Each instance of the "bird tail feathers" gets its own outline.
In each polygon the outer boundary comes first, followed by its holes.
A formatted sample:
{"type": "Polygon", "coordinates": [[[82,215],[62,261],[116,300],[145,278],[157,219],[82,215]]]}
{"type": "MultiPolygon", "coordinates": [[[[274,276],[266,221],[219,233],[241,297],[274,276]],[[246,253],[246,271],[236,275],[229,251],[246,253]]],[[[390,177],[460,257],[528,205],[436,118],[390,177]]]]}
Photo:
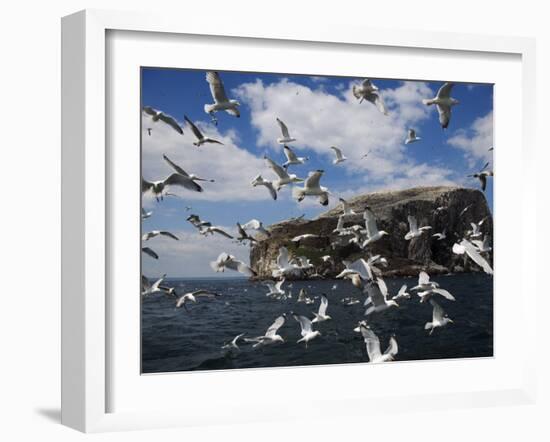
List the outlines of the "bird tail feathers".
{"type": "Polygon", "coordinates": [[[422,100],[423,104],[428,105],[428,106],[434,104],[434,100],[432,99],[424,99],[422,100]]]}

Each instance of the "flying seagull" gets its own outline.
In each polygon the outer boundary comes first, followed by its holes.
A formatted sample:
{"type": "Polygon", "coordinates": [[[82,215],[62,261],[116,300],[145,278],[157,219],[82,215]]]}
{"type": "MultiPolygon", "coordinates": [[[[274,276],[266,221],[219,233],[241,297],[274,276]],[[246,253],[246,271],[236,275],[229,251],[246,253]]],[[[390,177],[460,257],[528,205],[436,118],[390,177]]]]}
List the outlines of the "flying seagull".
{"type": "Polygon", "coordinates": [[[490,245],[488,235],[484,235],[483,240],[471,240],[471,241],[477,248],[480,253],[486,253],[491,251],[492,249],[490,245]]]}
{"type": "Polygon", "coordinates": [[[278,317],[277,317],[273,324],[269,327],[264,335],[253,338],[245,338],[245,342],[252,342],[256,343],[252,346],[255,348],[259,346],[269,345],[278,342],[284,343],[285,341],[281,336],[277,334],[278,330],[284,325],[286,319],[286,315],[284,314],[278,317]]]}
{"type": "Polygon", "coordinates": [[[251,182],[252,186],[255,187],[259,185],[265,186],[268,190],[273,200],[277,200],[277,192],[271,181],[266,180],[261,176],[263,175],[257,175],[251,182]]]}
{"type": "Polygon", "coordinates": [[[409,129],[408,132],[407,139],[405,140],[405,144],[409,144],[420,140],[422,139],[419,137],[418,138],[414,129],[409,129]]]}
{"type": "Polygon", "coordinates": [[[195,214],[191,214],[185,219],[189,222],[195,227],[199,229],[204,228],[202,227],[207,227],[211,226],[211,223],[206,221],[202,221],[199,216],[195,214]]]}
{"type": "Polygon", "coordinates": [[[147,278],[142,275],[141,280],[141,292],[142,296],[146,296],[151,295],[162,292],[162,290],[160,286],[166,277],[165,273],[161,278],[157,279],[152,285],[147,278]]]}
{"type": "Polygon", "coordinates": [[[216,233],[226,237],[233,240],[233,236],[228,233],[219,227],[215,226],[206,226],[208,227],[204,227],[199,230],[199,233],[204,236],[213,235],[216,233]]]}
{"type": "Polygon", "coordinates": [[[142,220],[151,217],[151,216],[153,212],[151,211],[145,211],[142,207],[141,212],[141,218],[142,220]]]}
{"type": "Polygon", "coordinates": [[[242,243],[245,241],[249,241],[250,244],[256,242],[256,239],[248,234],[241,224],[238,222],[236,223],[238,234],[237,238],[237,242],[242,243]]]}
{"type": "Polygon", "coordinates": [[[470,177],[476,178],[480,181],[482,191],[485,192],[487,183],[487,178],[490,177],[494,176],[494,172],[491,170],[487,170],[489,163],[484,164],[486,165],[478,172],[467,176],[470,177]]]}
{"type": "Polygon", "coordinates": [[[271,233],[267,230],[264,227],[262,222],[256,219],[253,219],[242,225],[242,227],[246,230],[251,229],[256,231],[266,236],[266,237],[270,237],[271,233]]]}
{"type": "Polygon", "coordinates": [[[151,115],[154,122],[161,121],[165,123],[181,134],[183,134],[183,130],[174,118],[164,113],[149,106],[144,106],[143,110],[146,114],[151,115]]]}
{"type": "Polygon", "coordinates": [[[223,252],[217,257],[216,261],[210,262],[210,265],[213,270],[217,272],[224,272],[226,268],[241,273],[246,276],[250,277],[256,274],[253,270],[244,263],[233,256],[223,252]]]}
{"type": "Polygon", "coordinates": [[[493,270],[487,261],[480,253],[476,246],[466,239],[462,239],[461,243],[455,243],[452,248],[452,251],[456,254],[462,254],[466,253],[468,257],[477,264],[483,269],[485,273],[489,274],[493,274],[493,270]]]}
{"type": "Polygon", "coordinates": [[[343,212],[341,216],[344,217],[356,215],[356,212],[353,211],[350,206],[347,200],[343,199],[344,198],[339,198],[339,200],[342,204],[342,208],[343,212]]]}
{"type": "Polygon", "coordinates": [[[162,200],[165,194],[165,188],[168,186],[180,186],[192,191],[201,192],[203,191],[202,187],[195,182],[194,182],[192,178],[178,173],[173,173],[163,180],[155,181],[148,181],[142,178],[142,183],[141,187],[142,193],[151,192],[155,197],[157,201],[162,200]]]}
{"type": "Polygon", "coordinates": [[[159,259],[159,255],[150,248],[148,247],[142,247],[141,251],[151,257],[158,260],[159,259]]]}
{"type": "Polygon", "coordinates": [[[239,102],[233,99],[228,99],[225,92],[223,83],[218,73],[219,72],[208,71],[206,74],[206,80],[210,87],[211,94],[215,102],[214,104],[206,104],[204,107],[205,112],[209,114],[214,122],[216,123],[217,121],[213,114],[219,111],[224,111],[236,117],[240,117],[240,113],[238,108],[241,104],[239,102]]]}
{"type": "Polygon", "coordinates": [[[277,282],[267,282],[264,284],[268,287],[269,291],[269,292],[265,295],[269,297],[271,296],[275,296],[284,295],[285,291],[282,289],[282,285],[283,285],[285,281],[284,277],[283,279],[277,282]]]}
{"type": "Polygon", "coordinates": [[[366,285],[365,290],[368,296],[363,306],[368,306],[364,314],[367,316],[375,312],[381,312],[393,307],[399,307],[398,303],[392,299],[388,300],[388,290],[386,285],[382,278],[376,278],[376,281],[371,281],[366,285]]]}
{"type": "Polygon", "coordinates": [[[433,311],[432,322],[427,322],[425,325],[425,330],[430,330],[430,336],[433,332],[436,327],[442,327],[448,324],[454,322],[449,318],[448,318],[443,309],[439,304],[432,299],[430,299],[430,303],[433,307],[433,311]]]}
{"type": "Polygon", "coordinates": [[[454,84],[448,82],[443,84],[437,93],[436,97],[429,99],[424,99],[423,102],[424,104],[429,106],[435,104],[439,115],[439,120],[441,125],[443,129],[447,128],[449,124],[451,115],[451,109],[453,105],[459,104],[459,101],[451,97],[450,94],[454,84]]]}
{"type": "Polygon", "coordinates": [[[283,165],[285,168],[291,165],[296,165],[303,164],[310,158],[306,157],[298,157],[295,153],[289,146],[285,145],[284,146],[284,153],[287,159],[287,160],[283,165]]]}
{"type": "Polygon", "coordinates": [[[335,158],[332,163],[334,164],[332,165],[336,165],[348,159],[344,156],[341,150],[335,146],[331,146],[330,148],[334,151],[335,155],[335,158]]]}
{"type": "Polygon", "coordinates": [[[454,296],[448,291],[439,287],[434,287],[421,291],[417,292],[417,294],[420,298],[420,302],[424,303],[425,302],[432,299],[435,294],[440,295],[446,299],[452,301],[456,300],[454,296]]]}
{"type": "Polygon", "coordinates": [[[179,238],[175,235],[170,232],[166,231],[154,230],[143,234],[142,239],[142,241],[147,241],[150,239],[160,235],[165,236],[166,236],[175,240],[179,240],[179,238]]]}
{"type": "Polygon", "coordinates": [[[352,91],[354,96],[358,99],[360,103],[364,100],[368,101],[375,105],[379,111],[385,115],[388,115],[388,113],[383,100],[380,95],[379,90],[369,79],[364,79],[360,85],[353,85],[352,91]]]}
{"type": "Polygon", "coordinates": [[[283,137],[277,138],[277,142],[284,145],[294,141],[296,141],[296,139],[291,137],[288,129],[284,122],[278,118],[275,119],[280,127],[280,129],[283,137]]]}
{"type": "Polygon", "coordinates": [[[328,301],[327,297],[323,294],[321,297],[320,305],[317,313],[314,312],[315,318],[311,321],[314,323],[319,322],[323,322],[331,319],[331,317],[326,313],[328,306],[328,301]]]}
{"type": "Polygon", "coordinates": [[[422,272],[419,272],[418,281],[418,285],[415,286],[410,289],[413,290],[420,290],[424,291],[439,287],[439,283],[432,281],[430,281],[430,277],[428,273],[424,271],[420,271],[422,272]]]}
{"type": "Polygon", "coordinates": [[[245,334],[246,333],[242,333],[232,338],[234,339],[224,344],[220,349],[232,351],[230,350],[235,350],[239,351],[240,349],[237,343],[245,334]]]}
{"type": "Polygon", "coordinates": [[[392,336],[389,341],[389,345],[385,352],[382,355],[380,348],[380,341],[377,335],[368,327],[360,323],[359,328],[364,340],[370,363],[377,363],[393,361],[398,352],[398,345],[396,339],[392,336]]]}
{"type": "MultiPolygon", "coordinates": [[[[193,174],[189,174],[179,166],[172,161],[164,154],[163,153],[163,158],[178,174],[189,177],[192,181],[200,181],[215,182],[215,180],[213,179],[207,179],[196,176],[198,175],[193,174]]],[[[186,210],[190,210],[191,208],[192,207],[188,206],[187,205],[186,210]]]]}
{"type": "Polygon", "coordinates": [[[409,299],[411,298],[411,294],[408,292],[407,291],[407,285],[403,284],[405,285],[402,285],[398,292],[392,299],[392,300],[409,299]]]}
{"type": "Polygon", "coordinates": [[[293,195],[295,199],[299,202],[303,200],[307,196],[319,196],[319,201],[323,206],[327,206],[329,202],[329,192],[327,188],[320,185],[320,180],[324,172],[323,170],[317,170],[309,173],[307,178],[304,183],[304,188],[294,187],[293,190],[293,195]]]}
{"type": "Polygon", "coordinates": [[[404,238],[405,240],[409,240],[420,236],[426,231],[431,229],[433,227],[429,226],[425,226],[418,228],[417,219],[413,216],[408,216],[409,230],[406,234],[404,238]]]}
{"type": "Polygon", "coordinates": [[[193,292],[187,293],[179,297],[176,303],[176,308],[180,308],[183,306],[187,311],[186,302],[191,302],[196,303],[198,298],[213,298],[221,295],[215,292],[207,290],[200,289],[193,292]]]}
{"type": "Polygon", "coordinates": [[[207,143],[211,143],[223,145],[223,143],[215,139],[209,137],[205,137],[195,124],[186,116],[184,116],[184,118],[187,123],[188,124],[197,140],[196,142],[193,142],[193,145],[199,147],[203,144],[207,143]]]}
{"type": "Polygon", "coordinates": [[[305,348],[307,349],[309,341],[321,335],[320,331],[313,331],[312,326],[312,321],[306,317],[301,315],[293,315],[294,319],[300,324],[301,330],[301,334],[302,338],[297,341],[297,343],[305,342],[305,348]]]}
{"type": "Polygon", "coordinates": [[[364,213],[365,224],[367,236],[367,239],[363,242],[362,247],[364,248],[376,241],[380,240],[384,235],[388,235],[388,232],[382,230],[378,230],[376,219],[375,215],[369,207],[366,207],[364,213]]]}
{"type": "Polygon", "coordinates": [[[276,263],[274,264],[272,272],[272,276],[275,278],[286,276],[296,275],[300,273],[301,271],[300,267],[296,264],[290,261],[289,256],[288,249],[284,246],[279,248],[279,253],[276,259],[276,263]]]}
{"type": "Polygon", "coordinates": [[[284,185],[295,183],[302,182],[305,180],[298,178],[296,174],[289,174],[285,168],[279,165],[272,160],[268,156],[263,156],[268,166],[278,177],[278,179],[272,182],[278,192],[284,185]]]}

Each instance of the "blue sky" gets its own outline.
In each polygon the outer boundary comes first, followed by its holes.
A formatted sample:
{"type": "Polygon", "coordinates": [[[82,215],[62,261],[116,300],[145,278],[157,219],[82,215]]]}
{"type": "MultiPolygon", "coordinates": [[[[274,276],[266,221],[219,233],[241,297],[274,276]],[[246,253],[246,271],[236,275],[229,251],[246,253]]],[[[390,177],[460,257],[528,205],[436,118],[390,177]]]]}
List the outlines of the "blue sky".
{"type": "MultiPolygon", "coordinates": [[[[346,198],[363,192],[427,185],[458,185],[478,188],[477,181],[466,177],[491,160],[493,91],[492,85],[455,84],[451,95],[461,103],[454,107],[449,129],[440,128],[435,108],[423,105],[421,99],[434,97],[442,81],[409,81],[374,79],[389,110],[389,116],[384,116],[370,102],[359,103],[351,93],[351,86],[362,80],[358,78],[227,72],[220,72],[228,97],[240,101],[240,119],[225,113],[217,113],[218,125],[214,127],[203,106],[213,102],[203,70],[143,68],[142,73],[142,104],[153,107],[171,115],[181,122],[185,114],[197,124],[206,135],[222,140],[224,145],[193,146],[191,131],[184,126],[183,136],[161,122],[153,123],[147,115],[142,115],[142,173],[145,179],[159,180],[172,172],[162,158],[163,152],[188,172],[217,180],[205,184],[203,193],[193,193],[183,189],[171,189],[178,197],[169,197],[159,204],[148,196],[143,198],[143,205],[154,212],[152,217],[143,221],[143,231],[166,228],[181,237],[180,241],[156,237],[147,244],[162,257],[157,261],[143,256],[143,273],[148,276],[166,273],[170,276],[214,276],[207,263],[224,251],[248,261],[248,248],[219,237],[203,237],[184,219],[191,213],[234,232],[235,223],[257,218],[268,224],[305,213],[310,219],[328,209],[311,197],[298,204],[292,199],[290,186],[282,190],[277,201],[273,201],[264,187],[250,187],[250,181],[260,172],[265,179],[276,178],[263,161],[264,154],[280,164],[285,161],[282,147],[275,142],[280,133],[275,117],[282,118],[297,141],[290,145],[298,155],[311,158],[305,165],[292,166],[291,171],[304,179],[310,170],[325,169],[321,183],[332,191],[330,208],[337,204],[339,195],[346,198]],[[331,145],[340,147],[349,160],[333,167],[331,145]],[[404,145],[408,127],[415,129],[422,140],[416,143],[404,145]],[[361,156],[370,150],[369,156],[362,161],[361,156]],[[147,133],[147,128],[152,128],[151,137],[147,133]]],[[[492,179],[485,194],[492,207],[492,179]]]]}

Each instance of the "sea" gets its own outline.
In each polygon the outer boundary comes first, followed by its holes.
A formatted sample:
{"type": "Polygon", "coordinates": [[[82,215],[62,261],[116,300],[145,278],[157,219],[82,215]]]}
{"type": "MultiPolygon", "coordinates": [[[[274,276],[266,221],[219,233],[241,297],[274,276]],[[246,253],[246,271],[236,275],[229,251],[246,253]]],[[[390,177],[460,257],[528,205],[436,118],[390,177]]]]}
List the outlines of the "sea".
{"type": "MultiPolygon", "coordinates": [[[[283,289],[292,291],[292,299],[278,300],[265,296],[268,291],[264,283],[241,278],[193,279],[174,279],[165,280],[165,285],[177,288],[178,295],[202,288],[217,292],[222,296],[187,304],[189,309],[175,308],[175,298],[160,294],[142,298],[141,317],[141,338],[142,374],[186,371],[301,366],[369,362],[361,334],[353,331],[359,321],[365,319],[363,303],[365,296],[347,280],[311,280],[286,282],[283,289]],[[243,332],[246,337],[261,336],[279,315],[287,313],[286,323],[278,330],[285,342],[254,349],[250,343],[239,342],[240,351],[221,350],[222,345],[243,332]],[[323,293],[329,300],[327,312],[333,319],[314,325],[323,335],[309,342],[308,348],[295,342],[301,337],[299,324],[290,316],[291,312],[313,318],[323,293]],[[296,302],[301,288],[305,288],[315,304],[308,305],[296,302]],[[348,297],[357,298],[362,302],[347,306],[340,301],[348,297]]],[[[395,360],[400,361],[453,358],[493,357],[493,278],[481,273],[432,276],[432,279],[455,296],[455,302],[436,297],[454,323],[434,330],[432,336],[424,328],[425,323],[432,320],[432,305],[420,302],[414,291],[412,299],[399,301],[401,307],[370,315],[367,319],[369,326],[379,336],[382,352],[386,349],[390,337],[394,335],[398,343],[399,350],[395,360]]],[[[411,287],[417,284],[417,278],[385,278],[390,295],[396,294],[403,283],[411,287]]]]}

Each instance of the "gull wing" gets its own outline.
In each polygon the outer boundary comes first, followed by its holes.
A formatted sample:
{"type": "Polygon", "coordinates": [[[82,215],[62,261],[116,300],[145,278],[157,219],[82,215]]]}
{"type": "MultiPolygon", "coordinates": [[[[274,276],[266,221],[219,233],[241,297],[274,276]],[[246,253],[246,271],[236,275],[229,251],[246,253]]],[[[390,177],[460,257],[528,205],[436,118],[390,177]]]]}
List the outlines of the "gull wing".
{"type": "MultiPolygon", "coordinates": [[[[481,255],[478,251],[474,245],[467,240],[463,239],[460,244],[464,249],[468,256],[477,264],[488,274],[493,274],[493,270],[485,258],[481,256],[481,255]]],[[[454,245],[453,250],[454,252],[454,245]]]]}
{"type": "Polygon", "coordinates": [[[164,181],[164,185],[176,185],[181,186],[189,190],[200,192],[203,191],[202,187],[192,180],[187,176],[178,173],[174,173],[168,177],[164,181]]]}
{"type": "Polygon", "coordinates": [[[373,280],[373,275],[371,266],[362,258],[348,265],[348,269],[356,272],[360,275],[362,279],[367,280],[373,280]]]}
{"type": "Polygon", "coordinates": [[[452,249],[453,253],[461,255],[465,253],[466,251],[464,247],[460,244],[454,243],[452,249]]]}
{"type": "Polygon", "coordinates": [[[159,259],[159,255],[150,248],[148,247],[144,247],[141,249],[143,253],[145,253],[151,257],[155,259],[159,259]]]}
{"type": "Polygon", "coordinates": [[[407,287],[407,285],[405,284],[403,285],[402,285],[398,292],[397,296],[399,297],[404,295],[406,291],[407,287]]]}
{"type": "Polygon", "coordinates": [[[277,192],[271,181],[266,181],[264,184],[264,185],[268,190],[273,200],[277,200],[277,192]]]}
{"type": "Polygon", "coordinates": [[[301,335],[304,336],[312,332],[312,322],[307,317],[300,315],[293,315],[294,319],[298,322],[299,322],[301,329],[301,335]]]}
{"type": "Polygon", "coordinates": [[[275,284],[275,289],[276,287],[277,291],[281,291],[281,288],[285,281],[284,277],[283,279],[279,281],[275,284]]]}
{"type": "Polygon", "coordinates": [[[256,275],[256,273],[248,266],[243,262],[232,257],[231,257],[224,263],[225,267],[238,272],[246,276],[251,277],[256,275]]]}
{"type": "Polygon", "coordinates": [[[335,146],[331,146],[330,148],[335,152],[337,160],[338,159],[342,159],[342,153],[341,149],[340,149],[335,146]]]}
{"type": "Polygon", "coordinates": [[[143,110],[146,114],[153,116],[156,116],[158,112],[153,108],[149,106],[145,106],[144,105],[143,110]]]}
{"type": "Polygon", "coordinates": [[[381,292],[384,298],[384,300],[386,300],[388,296],[388,290],[387,286],[385,282],[381,277],[377,277],[376,281],[381,292]]]}
{"type": "Polygon", "coordinates": [[[209,71],[206,74],[206,80],[209,84],[212,96],[217,103],[223,103],[228,101],[224,88],[223,83],[218,73],[219,72],[209,71]]]}
{"type": "Polygon", "coordinates": [[[268,328],[265,334],[265,336],[274,336],[277,332],[280,327],[285,323],[285,318],[282,314],[281,316],[277,317],[273,324],[268,328]]]}
{"type": "MultiPolygon", "coordinates": [[[[240,112],[238,108],[235,107],[226,109],[224,110],[231,115],[238,117],[240,117],[240,112]]],[[[221,142],[220,144],[222,144],[221,142]]]]}
{"type": "Polygon", "coordinates": [[[288,129],[284,122],[278,118],[276,118],[276,120],[280,127],[283,137],[288,138],[290,138],[289,130],[288,129]]]}
{"type": "Polygon", "coordinates": [[[374,214],[371,209],[367,207],[364,212],[365,225],[367,232],[368,237],[370,238],[374,236],[378,233],[378,230],[376,222],[376,218],[374,214]]]}
{"type": "Polygon", "coordinates": [[[433,307],[433,320],[432,318],[433,323],[441,322],[445,316],[445,312],[441,306],[435,301],[435,300],[431,299],[429,301],[430,303],[433,307]]]}
{"type": "Polygon", "coordinates": [[[381,357],[380,344],[379,338],[377,336],[371,329],[362,324],[360,326],[360,330],[366,345],[366,349],[369,357],[369,361],[371,362],[381,357]]]}
{"type": "Polygon", "coordinates": [[[194,296],[197,297],[206,297],[210,298],[214,297],[221,296],[220,294],[215,292],[204,289],[200,289],[190,293],[194,296]]]}
{"type": "Polygon", "coordinates": [[[166,276],[166,274],[165,273],[162,277],[157,280],[152,284],[151,289],[154,292],[159,291],[159,287],[161,283],[162,283],[166,276]]]}
{"type": "Polygon", "coordinates": [[[186,116],[183,117],[191,129],[193,133],[198,140],[200,140],[204,139],[204,135],[202,133],[194,123],[186,116]]]}
{"type": "Polygon", "coordinates": [[[168,231],[159,231],[159,234],[162,235],[169,237],[175,240],[179,240],[179,238],[175,235],[168,231]]]}
{"type": "Polygon", "coordinates": [[[428,274],[424,271],[422,271],[419,273],[418,280],[418,285],[424,285],[429,283],[430,282],[430,278],[428,274]]]}
{"type": "Polygon", "coordinates": [[[289,146],[284,145],[284,150],[285,156],[286,156],[288,161],[297,161],[297,157],[293,150],[288,147],[289,146]]]}
{"type": "Polygon", "coordinates": [[[416,138],[416,134],[414,129],[409,129],[408,132],[408,136],[411,140],[412,139],[416,138]]]}
{"type": "Polygon", "coordinates": [[[391,360],[398,352],[398,345],[396,339],[392,336],[389,341],[389,345],[385,352],[384,351],[384,355],[389,355],[391,360]]]}
{"type": "Polygon", "coordinates": [[[264,158],[267,163],[267,164],[278,176],[278,177],[282,179],[289,178],[289,176],[285,169],[266,156],[264,158]]]}
{"type": "Polygon", "coordinates": [[[144,292],[151,288],[151,285],[148,279],[148,278],[143,275],[141,277],[141,284],[142,292],[144,292]]]}
{"type": "Polygon", "coordinates": [[[141,190],[142,192],[146,192],[150,190],[153,186],[153,183],[148,181],[143,178],[142,177],[141,186],[141,190]]]}
{"type": "Polygon", "coordinates": [[[407,218],[408,220],[410,232],[415,232],[418,230],[418,226],[417,221],[415,217],[409,215],[407,218]]]}
{"type": "Polygon", "coordinates": [[[366,99],[375,105],[380,112],[385,115],[389,114],[388,113],[387,109],[384,102],[382,98],[378,92],[371,92],[369,96],[366,99]]]}
{"type": "Polygon", "coordinates": [[[448,127],[450,120],[451,112],[451,108],[452,107],[439,104],[437,104],[436,107],[439,114],[439,121],[441,125],[444,129],[448,127]]]}
{"type": "Polygon", "coordinates": [[[454,301],[455,301],[455,299],[453,295],[451,293],[444,289],[438,288],[432,288],[431,291],[440,295],[449,300],[454,301]]]}
{"type": "Polygon", "coordinates": [[[242,225],[242,228],[246,230],[247,229],[251,229],[256,230],[260,228],[261,227],[261,223],[260,221],[256,219],[253,219],[242,225]]]}
{"type": "Polygon", "coordinates": [[[179,133],[183,135],[183,131],[182,129],[175,119],[169,115],[162,113],[161,112],[158,116],[159,119],[170,126],[179,133]]]}
{"type": "Polygon", "coordinates": [[[450,96],[451,91],[454,85],[454,83],[449,82],[445,82],[438,91],[437,94],[437,98],[441,99],[442,98],[449,98],[450,96]]]}
{"type": "Polygon", "coordinates": [[[305,188],[309,188],[311,189],[320,187],[320,180],[323,174],[323,172],[319,170],[315,171],[309,172],[308,176],[305,181],[304,186],[305,188]]]}
{"type": "Polygon", "coordinates": [[[328,306],[328,300],[326,296],[322,294],[321,298],[321,302],[319,307],[318,314],[321,316],[325,316],[328,306]]]}
{"type": "Polygon", "coordinates": [[[375,307],[385,304],[385,297],[382,292],[378,283],[374,282],[375,281],[370,281],[365,288],[369,296],[372,303],[375,307]]]}
{"type": "Polygon", "coordinates": [[[190,175],[179,166],[173,162],[164,154],[163,153],[163,158],[175,171],[181,175],[185,176],[189,176],[190,175]]]}
{"type": "Polygon", "coordinates": [[[220,234],[228,238],[233,239],[233,236],[229,234],[222,229],[218,227],[210,227],[210,231],[216,233],[220,234]]]}

